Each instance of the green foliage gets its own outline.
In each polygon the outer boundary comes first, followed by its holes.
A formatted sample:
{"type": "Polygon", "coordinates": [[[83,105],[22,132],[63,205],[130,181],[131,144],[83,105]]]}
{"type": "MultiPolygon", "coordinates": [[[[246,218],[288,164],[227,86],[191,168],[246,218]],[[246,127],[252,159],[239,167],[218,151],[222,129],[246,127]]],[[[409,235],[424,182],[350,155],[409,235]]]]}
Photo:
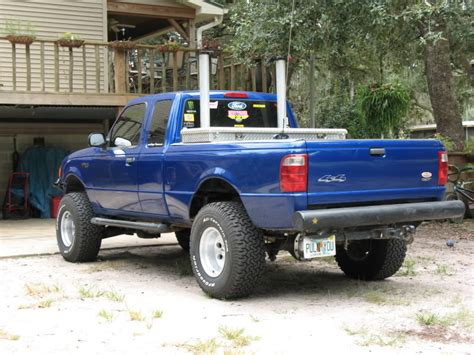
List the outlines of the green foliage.
{"type": "Polygon", "coordinates": [[[474,154],[474,137],[470,137],[470,138],[466,143],[465,148],[465,152],[469,154],[474,154]]]}
{"type": "Polygon", "coordinates": [[[5,32],[7,35],[18,36],[29,36],[34,37],[36,36],[36,32],[35,28],[30,21],[24,21],[13,19],[6,19],[5,26],[5,32]]]}
{"type": "Polygon", "coordinates": [[[360,105],[361,112],[366,122],[366,128],[371,130],[369,134],[374,138],[380,137],[381,135],[391,137],[402,127],[403,120],[410,107],[410,96],[408,91],[404,86],[399,83],[393,84],[374,84],[367,86],[361,86],[358,93],[358,98],[360,105]]]}
{"type": "Polygon", "coordinates": [[[437,132],[434,136],[434,138],[440,141],[445,147],[447,151],[451,151],[454,149],[455,145],[451,138],[444,136],[438,133],[437,132]]]}
{"type": "Polygon", "coordinates": [[[69,40],[79,40],[81,39],[79,35],[70,32],[66,32],[59,36],[60,39],[69,40]]]}

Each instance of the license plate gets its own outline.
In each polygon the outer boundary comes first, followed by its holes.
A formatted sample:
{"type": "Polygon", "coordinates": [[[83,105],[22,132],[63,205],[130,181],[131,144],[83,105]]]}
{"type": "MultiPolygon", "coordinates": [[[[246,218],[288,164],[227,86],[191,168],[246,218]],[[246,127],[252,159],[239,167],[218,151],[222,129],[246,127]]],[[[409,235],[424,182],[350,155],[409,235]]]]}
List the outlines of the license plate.
{"type": "Polygon", "coordinates": [[[321,239],[315,239],[304,237],[303,241],[304,253],[304,258],[307,259],[319,257],[333,256],[336,255],[336,239],[334,234],[328,237],[321,239]]]}

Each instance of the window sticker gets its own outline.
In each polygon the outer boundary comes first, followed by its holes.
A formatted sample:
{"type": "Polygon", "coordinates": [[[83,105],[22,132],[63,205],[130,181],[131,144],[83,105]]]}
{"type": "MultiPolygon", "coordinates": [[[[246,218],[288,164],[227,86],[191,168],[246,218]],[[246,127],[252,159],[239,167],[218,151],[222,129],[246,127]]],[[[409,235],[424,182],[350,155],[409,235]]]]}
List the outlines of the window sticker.
{"type": "Polygon", "coordinates": [[[194,128],[195,126],[194,120],[193,122],[187,122],[185,121],[183,126],[187,128],[194,128]]]}
{"type": "Polygon", "coordinates": [[[242,124],[235,124],[234,127],[237,127],[240,128],[245,126],[242,124]]]}
{"type": "Polygon", "coordinates": [[[218,101],[210,101],[209,104],[210,109],[217,109],[218,107],[218,101]]]}
{"type": "Polygon", "coordinates": [[[232,110],[228,111],[228,116],[229,118],[235,120],[238,124],[249,117],[248,112],[249,111],[239,111],[232,110]]]}
{"type": "Polygon", "coordinates": [[[265,104],[253,104],[253,108],[265,108],[266,107],[265,104]]]}
{"type": "Polygon", "coordinates": [[[228,108],[232,110],[245,110],[247,107],[246,103],[243,102],[233,101],[227,104],[228,108]]]}
{"type": "Polygon", "coordinates": [[[195,118],[194,119],[194,114],[190,113],[185,113],[184,116],[184,121],[187,122],[194,122],[195,118]]]}
{"type": "Polygon", "coordinates": [[[188,100],[187,103],[187,110],[189,111],[193,111],[195,110],[194,106],[194,102],[190,100],[188,100]]]}

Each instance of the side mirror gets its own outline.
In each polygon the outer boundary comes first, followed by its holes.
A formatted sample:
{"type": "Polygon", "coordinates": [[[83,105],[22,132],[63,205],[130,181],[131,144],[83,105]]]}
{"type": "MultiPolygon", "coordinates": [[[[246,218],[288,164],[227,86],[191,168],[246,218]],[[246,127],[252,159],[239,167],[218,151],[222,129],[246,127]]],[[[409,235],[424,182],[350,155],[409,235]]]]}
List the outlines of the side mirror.
{"type": "Polygon", "coordinates": [[[128,147],[132,146],[132,142],[126,139],[121,137],[116,137],[114,141],[114,145],[118,147],[128,147]]]}
{"type": "Polygon", "coordinates": [[[105,136],[101,133],[91,133],[88,138],[88,140],[89,146],[94,147],[101,147],[105,146],[106,142],[105,136]]]}

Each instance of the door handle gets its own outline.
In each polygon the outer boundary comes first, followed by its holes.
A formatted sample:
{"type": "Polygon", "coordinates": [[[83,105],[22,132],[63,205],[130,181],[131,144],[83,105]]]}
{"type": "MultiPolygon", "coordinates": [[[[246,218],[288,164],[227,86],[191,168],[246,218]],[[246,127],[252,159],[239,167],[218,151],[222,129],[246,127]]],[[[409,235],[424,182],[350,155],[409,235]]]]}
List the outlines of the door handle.
{"type": "Polygon", "coordinates": [[[135,162],[136,158],[134,157],[127,157],[125,161],[125,165],[128,166],[130,166],[135,162]]]}
{"type": "Polygon", "coordinates": [[[371,156],[385,156],[386,152],[385,153],[385,148],[370,148],[370,150],[369,151],[371,156]]]}

